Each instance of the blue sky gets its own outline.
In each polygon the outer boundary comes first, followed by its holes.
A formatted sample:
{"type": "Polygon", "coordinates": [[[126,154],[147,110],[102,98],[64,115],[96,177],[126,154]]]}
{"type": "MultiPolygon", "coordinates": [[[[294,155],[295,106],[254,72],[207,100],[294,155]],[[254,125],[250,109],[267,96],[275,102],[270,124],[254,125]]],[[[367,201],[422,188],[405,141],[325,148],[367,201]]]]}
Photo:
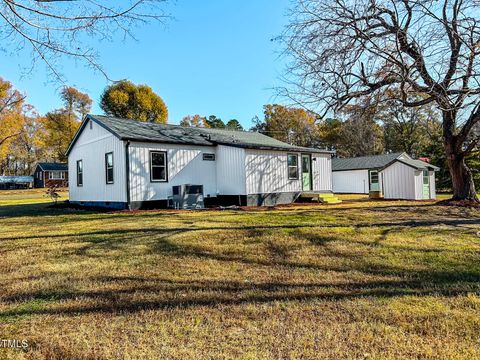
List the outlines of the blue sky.
{"type": "MultiPolygon", "coordinates": [[[[113,42],[101,43],[97,46],[102,64],[112,79],[126,78],[136,83],[146,83],[163,98],[169,109],[169,123],[178,123],[182,117],[189,114],[216,115],[225,120],[236,118],[246,127],[251,126],[251,120],[255,115],[262,116],[262,106],[276,100],[272,88],[279,83],[279,78],[284,68],[283,61],[279,57],[280,46],[271,39],[280,34],[287,20],[285,15],[290,5],[290,0],[211,0],[207,1],[179,0],[167,8],[174,18],[165,25],[150,24],[135,30],[137,41],[117,39],[113,42]]],[[[1,76],[10,81],[28,96],[28,100],[41,114],[61,106],[58,94],[59,84],[49,81],[45,67],[39,63],[32,74],[25,74],[20,68],[30,65],[30,53],[26,51],[13,55],[0,52],[1,76]]],[[[61,60],[61,69],[69,83],[90,95],[94,101],[93,113],[101,113],[98,102],[101,92],[108,83],[103,76],[82,65],[66,60],[61,60]]]]}

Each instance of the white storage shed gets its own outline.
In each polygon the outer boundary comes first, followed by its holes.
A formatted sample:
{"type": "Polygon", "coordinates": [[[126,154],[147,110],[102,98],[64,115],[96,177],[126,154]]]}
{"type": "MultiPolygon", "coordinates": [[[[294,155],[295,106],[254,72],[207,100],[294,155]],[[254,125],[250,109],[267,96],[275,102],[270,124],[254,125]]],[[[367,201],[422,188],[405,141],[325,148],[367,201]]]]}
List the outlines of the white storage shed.
{"type": "Polygon", "coordinates": [[[435,180],[435,172],[439,168],[424,161],[413,159],[405,153],[393,153],[380,155],[351,158],[334,158],[332,161],[332,174],[333,192],[341,193],[367,194],[372,191],[380,191],[385,199],[400,199],[419,200],[436,199],[435,180]]]}

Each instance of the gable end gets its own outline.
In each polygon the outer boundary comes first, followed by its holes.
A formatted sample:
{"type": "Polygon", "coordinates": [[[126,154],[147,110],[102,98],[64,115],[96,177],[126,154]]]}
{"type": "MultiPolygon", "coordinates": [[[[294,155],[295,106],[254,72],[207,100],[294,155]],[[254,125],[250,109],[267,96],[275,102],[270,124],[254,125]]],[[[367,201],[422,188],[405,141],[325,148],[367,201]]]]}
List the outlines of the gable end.
{"type": "Polygon", "coordinates": [[[114,131],[104,124],[89,115],[87,115],[80,126],[70,144],[65,154],[67,157],[71,151],[76,143],[79,137],[83,131],[89,121],[91,121],[97,124],[112,134],[120,140],[123,140],[121,136],[120,136],[114,131]]]}

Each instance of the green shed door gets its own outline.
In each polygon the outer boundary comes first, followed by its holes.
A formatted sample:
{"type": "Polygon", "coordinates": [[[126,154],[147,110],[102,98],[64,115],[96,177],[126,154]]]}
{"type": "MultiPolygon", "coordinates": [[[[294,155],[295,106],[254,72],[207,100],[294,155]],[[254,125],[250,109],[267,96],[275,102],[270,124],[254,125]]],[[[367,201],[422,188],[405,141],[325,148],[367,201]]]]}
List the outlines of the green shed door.
{"type": "Polygon", "coordinates": [[[311,183],[311,159],[310,155],[306,154],[302,154],[302,183],[302,187],[304,191],[307,191],[312,190],[311,183]]]}
{"type": "Polygon", "coordinates": [[[428,170],[424,170],[423,173],[423,199],[430,199],[430,179],[429,172],[428,170]]]}
{"type": "Polygon", "coordinates": [[[370,185],[369,187],[370,191],[380,191],[379,176],[379,175],[378,171],[374,170],[371,170],[369,173],[369,177],[370,185]]]}

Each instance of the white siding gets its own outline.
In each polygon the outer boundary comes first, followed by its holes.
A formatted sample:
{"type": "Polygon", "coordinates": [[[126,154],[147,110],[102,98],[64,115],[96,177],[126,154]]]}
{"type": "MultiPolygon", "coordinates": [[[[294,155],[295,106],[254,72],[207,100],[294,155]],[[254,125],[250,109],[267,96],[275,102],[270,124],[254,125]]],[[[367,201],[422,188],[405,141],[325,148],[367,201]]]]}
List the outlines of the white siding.
{"type": "Polygon", "coordinates": [[[245,162],[245,149],[236,147],[219,145],[217,148],[217,153],[216,162],[217,170],[216,177],[218,194],[223,195],[246,195],[246,185],[245,162]]]}
{"type": "Polygon", "coordinates": [[[436,192],[435,175],[435,171],[431,171],[429,172],[430,176],[430,198],[432,199],[436,199],[436,192]]]}
{"type": "Polygon", "coordinates": [[[188,184],[203,185],[204,189],[204,196],[216,196],[217,189],[216,182],[216,161],[204,161],[202,157],[202,153],[216,153],[215,147],[187,145],[144,143],[132,142],[129,147],[130,169],[130,201],[164,200],[172,195],[172,186],[177,185],[188,184]],[[150,164],[149,155],[151,150],[167,151],[168,169],[168,182],[150,182],[150,164]]]}
{"type": "Polygon", "coordinates": [[[348,171],[334,171],[332,176],[333,186],[333,193],[346,193],[365,194],[369,194],[369,181],[368,170],[350,170],[348,171]]]}
{"type": "Polygon", "coordinates": [[[93,121],[91,130],[89,122],[87,123],[70,153],[68,157],[69,181],[69,196],[71,201],[89,201],[112,202],[126,202],[125,167],[125,154],[124,143],[117,138],[111,133],[93,121]],[[105,165],[105,154],[109,152],[113,152],[114,162],[114,184],[106,184],[105,165]],[[77,177],[76,164],[77,160],[82,160],[83,164],[83,186],[77,186],[77,177]]]}
{"type": "MultiPolygon", "coordinates": [[[[423,171],[415,171],[415,199],[418,200],[426,200],[423,196],[423,171]]],[[[435,177],[435,172],[433,171],[429,171],[429,185],[430,189],[429,193],[430,195],[429,199],[434,199],[436,198],[435,177]]]]}
{"type": "Polygon", "coordinates": [[[312,167],[313,175],[312,173],[313,183],[313,191],[324,191],[328,192],[332,191],[332,174],[331,165],[332,163],[331,158],[331,154],[312,154],[312,167]]]}
{"type": "Polygon", "coordinates": [[[423,198],[423,171],[421,171],[413,169],[414,176],[415,190],[415,195],[414,200],[422,200],[423,198]]]}
{"type": "Polygon", "coordinates": [[[415,200],[417,195],[416,187],[417,179],[415,175],[415,169],[399,162],[394,162],[394,163],[382,171],[383,175],[384,197],[386,199],[408,199],[415,200]]]}
{"type": "MultiPolygon", "coordinates": [[[[288,180],[287,159],[287,155],[291,152],[250,149],[247,149],[245,161],[246,177],[246,186],[247,194],[258,194],[288,192],[302,192],[301,154],[297,152],[298,158],[299,179],[293,180],[288,180]]],[[[331,191],[331,159],[330,155],[316,154],[312,154],[312,158],[317,158],[317,160],[312,162],[313,191],[331,191]]]]}
{"type": "Polygon", "coordinates": [[[300,154],[298,152],[299,179],[295,180],[289,180],[287,170],[287,152],[273,151],[246,149],[246,184],[247,194],[257,194],[287,192],[298,192],[302,191],[300,164],[301,163],[300,154]]]}

